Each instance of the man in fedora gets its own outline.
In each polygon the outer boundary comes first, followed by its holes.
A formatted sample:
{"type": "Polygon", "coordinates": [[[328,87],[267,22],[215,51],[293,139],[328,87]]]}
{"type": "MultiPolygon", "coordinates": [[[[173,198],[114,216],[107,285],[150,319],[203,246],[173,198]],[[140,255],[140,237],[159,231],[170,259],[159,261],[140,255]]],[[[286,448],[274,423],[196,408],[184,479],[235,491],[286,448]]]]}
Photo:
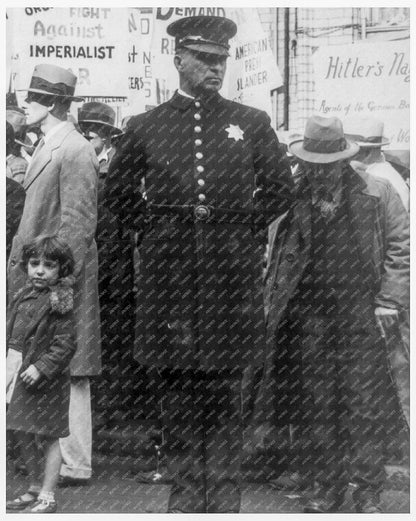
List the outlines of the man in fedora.
{"type": "Polygon", "coordinates": [[[26,117],[22,108],[15,106],[6,106],[6,121],[11,124],[14,132],[14,143],[8,143],[8,149],[6,153],[6,157],[7,177],[10,177],[22,185],[28,165],[27,160],[22,157],[21,150],[22,147],[30,147],[31,143],[26,134],[27,125],[26,124],[26,117]]]}
{"type": "Polygon", "coordinates": [[[384,123],[372,116],[357,117],[348,119],[344,122],[344,126],[346,137],[357,144],[360,148],[358,153],[351,162],[351,166],[357,171],[363,171],[368,174],[389,180],[398,193],[407,211],[409,211],[410,194],[408,185],[400,174],[385,157],[382,151],[382,147],[389,145],[390,141],[383,135],[384,131],[384,123]]]}
{"type": "Polygon", "coordinates": [[[354,500],[358,512],[377,512],[380,508],[380,494],[384,481],[383,446],[387,434],[384,430],[384,403],[396,398],[389,381],[378,325],[381,317],[408,307],[409,289],[409,224],[407,214],[396,192],[386,180],[354,172],[349,163],[358,151],[358,146],[346,140],[339,118],[312,116],[307,121],[303,138],[289,144],[289,150],[300,162],[303,174],[298,187],[296,205],[273,224],[265,288],[268,336],[274,338],[274,353],[267,358],[270,367],[273,357],[277,370],[277,386],[273,388],[273,370],[266,370],[263,391],[265,397],[275,394],[274,405],[278,419],[296,424],[302,433],[299,451],[296,455],[297,465],[304,478],[304,485],[317,483],[305,503],[305,512],[339,511],[350,480],[355,483],[354,500]]]}
{"type": "Polygon", "coordinates": [[[161,401],[164,430],[164,450],[173,484],[168,507],[170,512],[238,512],[240,508],[240,470],[242,451],[241,381],[244,369],[251,365],[262,366],[264,351],[264,317],[262,291],[262,263],[267,225],[290,206],[293,199],[293,184],[288,163],[264,112],[226,100],[219,94],[225,73],[230,40],[238,29],[233,21],[222,17],[198,16],[179,19],[168,26],[167,33],[176,39],[174,63],[179,75],[179,88],[169,101],[144,114],[131,118],[110,167],[107,183],[107,205],[132,229],[145,231],[139,250],[141,259],[138,298],[136,359],[145,366],[158,369],[165,386],[161,401]],[[141,195],[141,184],[144,179],[146,198],[141,195]]]}
{"type": "Polygon", "coordinates": [[[40,141],[34,153],[23,184],[26,194],[25,206],[18,231],[13,241],[8,268],[9,290],[13,296],[25,283],[24,273],[19,267],[22,247],[40,235],[57,235],[70,245],[75,261],[74,309],[76,321],[76,334],[77,350],[71,362],[71,392],[69,418],[71,435],[59,441],[64,462],[60,473],[71,478],[87,480],[91,474],[91,414],[89,377],[100,373],[100,333],[97,279],[97,251],[94,239],[97,217],[97,191],[98,163],[93,148],[66,118],[72,101],[83,101],[74,95],[77,78],[72,72],[54,65],[42,64],[34,68],[24,105],[28,126],[39,125],[44,136],[40,141]]]}

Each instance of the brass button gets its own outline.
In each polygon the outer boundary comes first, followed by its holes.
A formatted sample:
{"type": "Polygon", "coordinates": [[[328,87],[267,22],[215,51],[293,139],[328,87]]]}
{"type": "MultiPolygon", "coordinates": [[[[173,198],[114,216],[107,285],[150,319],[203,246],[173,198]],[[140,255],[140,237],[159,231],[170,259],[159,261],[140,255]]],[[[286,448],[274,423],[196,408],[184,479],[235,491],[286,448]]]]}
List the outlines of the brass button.
{"type": "Polygon", "coordinates": [[[195,156],[197,159],[201,159],[203,158],[203,154],[201,152],[197,152],[195,155],[195,156]]]}
{"type": "Polygon", "coordinates": [[[200,126],[196,126],[195,125],[194,130],[196,133],[199,133],[203,130],[202,129],[200,126]]]}
{"type": "Polygon", "coordinates": [[[295,255],[292,253],[288,253],[286,256],[287,261],[291,263],[295,260],[295,255]]]}
{"type": "Polygon", "coordinates": [[[195,106],[196,108],[200,108],[201,107],[201,103],[199,101],[195,101],[195,106]]]}
{"type": "Polygon", "coordinates": [[[194,119],[199,121],[200,119],[201,121],[201,115],[199,113],[195,113],[197,114],[194,114],[194,119]]]}
{"type": "Polygon", "coordinates": [[[202,140],[200,139],[196,139],[195,142],[195,146],[201,146],[202,144],[202,140]]]}
{"type": "Polygon", "coordinates": [[[203,173],[204,171],[204,167],[202,165],[198,165],[196,168],[196,169],[199,173],[203,173]]]}
{"type": "Polygon", "coordinates": [[[198,198],[201,202],[204,202],[206,200],[206,196],[204,194],[200,194],[199,193],[198,198]]]}
{"type": "Polygon", "coordinates": [[[199,186],[201,186],[201,187],[205,185],[205,181],[202,179],[198,179],[198,181],[197,181],[199,186]]]}

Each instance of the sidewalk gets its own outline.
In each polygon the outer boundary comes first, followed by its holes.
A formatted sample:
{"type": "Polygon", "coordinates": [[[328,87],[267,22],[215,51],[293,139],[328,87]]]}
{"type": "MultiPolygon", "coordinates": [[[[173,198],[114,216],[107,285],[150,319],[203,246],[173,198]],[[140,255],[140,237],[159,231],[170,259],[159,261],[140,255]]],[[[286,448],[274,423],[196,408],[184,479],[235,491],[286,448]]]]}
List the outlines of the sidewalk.
{"type": "MultiPolygon", "coordinates": [[[[167,511],[167,507],[170,488],[168,484],[161,484],[143,483],[143,477],[153,478],[152,472],[141,475],[131,470],[127,461],[119,456],[105,456],[97,455],[94,467],[94,475],[89,486],[63,488],[57,490],[58,513],[163,513],[167,511]]],[[[295,491],[279,491],[272,488],[266,483],[245,483],[243,489],[241,513],[298,513],[302,512],[299,493],[295,491]]],[[[407,481],[403,477],[407,470],[399,468],[388,468],[389,475],[388,488],[382,495],[382,507],[384,512],[393,513],[409,513],[410,501],[407,481]]],[[[6,491],[7,499],[11,499],[26,491],[26,481],[24,476],[14,474],[8,469],[6,491]]],[[[351,488],[348,492],[342,512],[354,512],[351,496],[351,488]]]]}

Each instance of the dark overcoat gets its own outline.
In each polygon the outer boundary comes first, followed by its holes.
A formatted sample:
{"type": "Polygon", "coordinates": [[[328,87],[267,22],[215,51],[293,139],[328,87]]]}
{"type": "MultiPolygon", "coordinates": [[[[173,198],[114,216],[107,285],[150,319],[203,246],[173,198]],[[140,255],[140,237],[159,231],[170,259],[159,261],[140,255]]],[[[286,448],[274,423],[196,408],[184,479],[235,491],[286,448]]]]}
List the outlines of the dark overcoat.
{"type": "MultiPolygon", "coordinates": [[[[38,309],[27,325],[23,343],[23,361],[18,376],[7,415],[7,429],[16,430],[55,437],[65,437],[69,435],[68,417],[70,392],[70,375],[69,364],[76,350],[75,333],[75,323],[72,309],[73,305],[72,289],[64,285],[58,285],[51,291],[42,292],[38,298],[38,309]],[[29,388],[20,377],[21,373],[27,369],[32,363],[42,375],[39,381],[29,388]]],[[[7,343],[12,332],[19,304],[24,297],[32,290],[30,286],[20,291],[10,305],[7,318],[7,343]]]]}
{"type": "MultiPolygon", "coordinates": [[[[360,271],[356,274],[359,281],[358,287],[363,288],[363,297],[369,290],[373,297],[372,307],[364,314],[372,316],[377,305],[405,312],[409,308],[410,274],[409,224],[408,215],[396,191],[387,180],[364,174],[358,174],[349,166],[345,166],[345,173],[347,183],[346,192],[353,236],[360,259],[360,271]]],[[[308,195],[309,183],[301,181],[295,206],[286,214],[277,219],[270,227],[270,248],[265,283],[265,302],[268,345],[270,349],[266,358],[265,369],[257,406],[258,422],[262,422],[267,416],[272,417],[275,411],[268,410],[265,404],[272,404],[274,391],[272,369],[277,358],[275,336],[278,332],[290,299],[294,296],[310,256],[311,234],[311,199],[308,195]]],[[[406,379],[408,372],[408,359],[401,362],[397,357],[393,358],[388,356],[388,364],[404,417],[408,416],[409,404],[409,388],[406,379]]]]}
{"type": "Polygon", "coordinates": [[[270,125],[270,120],[264,112],[226,100],[217,94],[197,101],[176,93],[170,101],[129,121],[128,129],[110,166],[106,189],[107,205],[130,227],[139,229],[144,227],[145,233],[139,249],[141,260],[138,288],[138,311],[136,345],[137,360],[145,365],[204,369],[240,368],[263,362],[265,336],[262,279],[266,227],[268,223],[289,208],[293,197],[293,183],[288,162],[270,125]],[[208,206],[211,214],[205,221],[194,218],[195,206],[202,203],[208,206]],[[141,182],[144,178],[145,198],[141,196],[141,182]],[[147,206],[147,218],[143,219],[143,208],[147,206]],[[256,210],[262,218],[254,218],[256,210]]]}

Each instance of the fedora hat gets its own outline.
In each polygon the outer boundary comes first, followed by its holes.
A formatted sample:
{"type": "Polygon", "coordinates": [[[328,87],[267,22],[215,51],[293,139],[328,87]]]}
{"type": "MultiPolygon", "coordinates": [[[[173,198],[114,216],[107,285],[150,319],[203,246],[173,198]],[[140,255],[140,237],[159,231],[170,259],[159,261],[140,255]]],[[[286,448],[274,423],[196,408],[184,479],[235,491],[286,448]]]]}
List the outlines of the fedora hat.
{"type": "Polygon", "coordinates": [[[344,121],[344,127],[346,136],[351,140],[358,144],[362,148],[372,148],[381,147],[389,144],[390,142],[387,138],[383,136],[384,128],[384,122],[370,116],[362,116],[364,117],[349,118],[344,121]]]}
{"type": "Polygon", "coordinates": [[[103,103],[97,102],[86,102],[78,110],[78,122],[81,128],[85,128],[87,124],[98,124],[113,129],[115,133],[120,133],[121,130],[115,126],[116,113],[112,107],[103,103]]]}
{"type": "Polygon", "coordinates": [[[78,102],[84,101],[83,98],[74,96],[75,88],[77,82],[77,78],[71,71],[55,65],[47,64],[41,64],[36,66],[35,67],[32,76],[29,88],[24,90],[34,93],[56,97],[78,102]]]}
{"type": "Polygon", "coordinates": [[[309,118],[306,123],[303,139],[296,139],[290,143],[288,149],[290,153],[302,160],[308,162],[325,164],[347,159],[355,155],[359,150],[358,145],[350,142],[345,139],[342,123],[340,119],[336,117],[325,118],[318,115],[314,115],[309,118]]]}
{"type": "Polygon", "coordinates": [[[32,143],[30,139],[26,136],[27,127],[26,122],[26,117],[24,111],[20,107],[16,106],[6,106],[6,121],[12,125],[15,137],[14,140],[18,145],[26,147],[32,147],[32,143]]]}
{"type": "Polygon", "coordinates": [[[176,49],[185,48],[196,51],[224,56],[229,56],[229,39],[236,35],[237,27],[233,21],[227,18],[215,16],[193,16],[176,20],[167,27],[167,33],[175,38],[176,49]]]}

